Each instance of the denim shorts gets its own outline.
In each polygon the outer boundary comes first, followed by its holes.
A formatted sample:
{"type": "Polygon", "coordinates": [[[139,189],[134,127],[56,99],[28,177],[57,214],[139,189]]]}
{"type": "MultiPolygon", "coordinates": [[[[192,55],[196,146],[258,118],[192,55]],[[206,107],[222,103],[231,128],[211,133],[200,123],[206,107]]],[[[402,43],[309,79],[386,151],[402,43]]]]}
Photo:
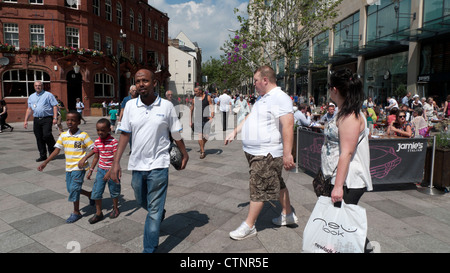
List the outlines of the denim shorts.
{"type": "Polygon", "coordinates": [[[120,195],[121,191],[121,185],[117,183],[116,183],[110,179],[107,181],[103,180],[104,177],[108,171],[108,170],[97,168],[97,173],[95,181],[93,185],[91,196],[92,201],[93,200],[101,200],[105,189],[106,183],[108,183],[109,193],[110,191],[111,198],[116,198],[120,195]]]}
{"type": "Polygon", "coordinates": [[[83,171],[76,171],[66,172],[66,185],[69,196],[68,201],[71,202],[75,202],[80,200],[80,195],[83,182],[84,182],[85,170],[81,170],[83,171]]]}

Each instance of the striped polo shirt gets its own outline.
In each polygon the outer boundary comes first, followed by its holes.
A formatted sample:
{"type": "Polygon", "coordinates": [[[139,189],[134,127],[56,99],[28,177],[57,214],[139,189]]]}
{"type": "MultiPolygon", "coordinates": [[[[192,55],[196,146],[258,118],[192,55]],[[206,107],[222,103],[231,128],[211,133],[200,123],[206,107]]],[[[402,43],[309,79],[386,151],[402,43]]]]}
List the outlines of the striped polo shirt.
{"type": "Polygon", "coordinates": [[[65,155],[66,161],[66,172],[85,170],[89,168],[89,163],[86,161],[84,168],[80,169],[78,166],[78,162],[86,155],[86,150],[94,148],[94,143],[86,132],[84,132],[79,129],[76,133],[72,135],[69,130],[63,133],[61,133],[54,147],[63,150],[65,155]]]}
{"type": "Polygon", "coordinates": [[[118,142],[115,138],[110,135],[105,139],[99,138],[95,140],[94,144],[94,148],[93,150],[94,152],[99,154],[99,162],[98,164],[99,168],[106,170],[110,169],[112,167],[112,163],[114,158],[114,154],[117,150],[118,142]]]}

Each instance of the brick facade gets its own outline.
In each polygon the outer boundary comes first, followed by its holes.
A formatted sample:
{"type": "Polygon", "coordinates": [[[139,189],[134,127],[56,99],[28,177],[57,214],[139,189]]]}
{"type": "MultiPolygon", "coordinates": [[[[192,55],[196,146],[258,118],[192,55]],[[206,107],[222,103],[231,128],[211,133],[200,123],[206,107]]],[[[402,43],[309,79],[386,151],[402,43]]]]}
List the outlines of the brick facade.
{"type": "Polygon", "coordinates": [[[61,100],[67,108],[74,109],[76,96],[82,98],[85,105],[84,115],[90,115],[91,104],[114,100],[120,101],[127,95],[134,73],[141,68],[147,68],[155,72],[159,85],[163,88],[167,86],[170,75],[167,68],[168,60],[168,16],[142,1],[134,0],[78,0],[79,4],[76,8],[67,7],[62,0],[53,0],[31,1],[39,4],[30,4],[28,0],[8,0],[0,4],[0,44],[4,44],[0,51],[0,57],[7,65],[0,65],[0,98],[5,100],[8,105],[8,122],[23,121],[26,109],[27,97],[35,91],[29,85],[40,75],[49,80],[44,86],[61,100]],[[37,25],[44,30],[44,48],[34,49],[32,45],[31,25],[37,25]],[[12,50],[5,49],[5,43],[12,40],[7,27],[11,25],[18,26],[18,47],[12,50]],[[78,30],[78,46],[71,50],[67,45],[68,39],[66,34],[69,27],[78,30]],[[117,68],[118,45],[120,40],[124,45],[120,59],[120,69],[117,68]],[[106,77],[110,80],[109,85],[95,84],[96,80],[106,77]],[[106,19],[107,2],[111,3],[111,20],[106,19]],[[134,14],[134,30],[131,29],[130,14],[132,9],[134,14]],[[111,52],[107,51],[107,36],[112,40],[111,52]],[[121,5],[122,25],[118,23],[118,9],[121,5]],[[81,66],[78,74],[74,72],[74,64],[81,66]],[[19,85],[17,80],[22,80],[26,73],[26,81],[19,85]],[[99,6],[99,15],[95,14],[95,6],[99,6]],[[102,88],[114,91],[102,93],[102,88]],[[139,28],[139,14],[142,24],[139,28]],[[28,91],[23,91],[28,83],[28,91]],[[142,48],[142,61],[139,53],[142,48]],[[100,41],[94,39],[94,36],[99,37],[100,41]],[[116,92],[120,83],[120,92],[116,92]],[[95,54],[92,53],[94,49],[98,49],[95,54]],[[155,29],[159,35],[155,37],[155,29]],[[67,48],[59,50],[59,46],[67,48]],[[103,55],[95,55],[101,51],[103,55]],[[134,47],[134,59],[132,53],[134,47]]]}

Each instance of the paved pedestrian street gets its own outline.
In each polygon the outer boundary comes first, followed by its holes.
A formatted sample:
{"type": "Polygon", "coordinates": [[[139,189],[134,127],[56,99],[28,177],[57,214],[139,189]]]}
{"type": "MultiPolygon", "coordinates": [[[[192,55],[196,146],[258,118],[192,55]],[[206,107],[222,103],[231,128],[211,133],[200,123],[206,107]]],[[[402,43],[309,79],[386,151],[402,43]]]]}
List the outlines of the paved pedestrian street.
{"type": "MultiPolygon", "coordinates": [[[[163,253],[301,253],[303,230],[317,199],[311,185],[312,177],[300,171],[284,172],[283,176],[286,181],[292,204],[299,219],[298,225],[290,227],[275,227],[270,220],[279,215],[281,208],[278,202],[266,203],[256,224],[257,236],[241,241],[235,241],[229,238],[229,232],[238,227],[247,215],[249,202],[248,183],[248,167],[239,139],[224,147],[222,140],[213,140],[206,143],[206,159],[199,159],[199,147],[196,140],[185,140],[190,157],[187,168],[181,172],[170,167],[168,194],[165,208],[167,212],[162,224],[158,252],[163,253]]],[[[129,148],[125,151],[121,164],[123,170],[121,195],[119,201],[121,214],[115,219],[108,218],[113,205],[107,188],[104,193],[103,208],[104,220],[92,225],[87,221],[96,211],[85,196],[81,197],[81,210],[84,217],[72,224],[64,223],[74,206],[69,202],[65,183],[64,154],[49,163],[43,172],[37,171],[38,164],[34,161],[39,156],[32,128],[25,131],[21,122],[12,124],[15,128],[13,132],[5,131],[0,135],[0,253],[63,253],[72,252],[95,253],[140,253],[142,249],[143,234],[146,211],[138,207],[130,184],[131,172],[126,170],[129,148]]],[[[450,253],[450,195],[429,195],[418,191],[417,186],[411,183],[375,187],[375,191],[364,194],[359,204],[367,209],[368,227],[368,237],[376,247],[376,252],[389,253],[450,253]]],[[[94,124],[100,117],[86,117],[88,124],[81,124],[80,128],[88,132],[93,140],[97,137],[94,124]]],[[[85,180],[83,189],[92,190],[93,180],[85,180]]],[[[54,128],[55,139],[59,135],[54,128]]]]}

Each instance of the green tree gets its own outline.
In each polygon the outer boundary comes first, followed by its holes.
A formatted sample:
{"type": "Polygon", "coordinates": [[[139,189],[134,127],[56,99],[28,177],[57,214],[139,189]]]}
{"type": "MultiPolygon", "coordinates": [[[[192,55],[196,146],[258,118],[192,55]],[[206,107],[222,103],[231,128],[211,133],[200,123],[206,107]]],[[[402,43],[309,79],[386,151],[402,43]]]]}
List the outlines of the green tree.
{"type": "MultiPolygon", "coordinates": [[[[337,7],[343,0],[254,0],[247,7],[248,19],[238,15],[237,18],[241,24],[241,33],[247,37],[248,41],[252,41],[253,55],[256,51],[263,60],[257,58],[251,59],[257,65],[270,63],[274,67],[274,61],[280,60],[284,60],[284,78],[286,90],[289,90],[290,79],[295,70],[295,63],[305,52],[305,44],[314,36],[322,32],[331,28],[333,19],[337,17],[337,7]]],[[[235,13],[240,12],[236,8],[235,13]]]]}

